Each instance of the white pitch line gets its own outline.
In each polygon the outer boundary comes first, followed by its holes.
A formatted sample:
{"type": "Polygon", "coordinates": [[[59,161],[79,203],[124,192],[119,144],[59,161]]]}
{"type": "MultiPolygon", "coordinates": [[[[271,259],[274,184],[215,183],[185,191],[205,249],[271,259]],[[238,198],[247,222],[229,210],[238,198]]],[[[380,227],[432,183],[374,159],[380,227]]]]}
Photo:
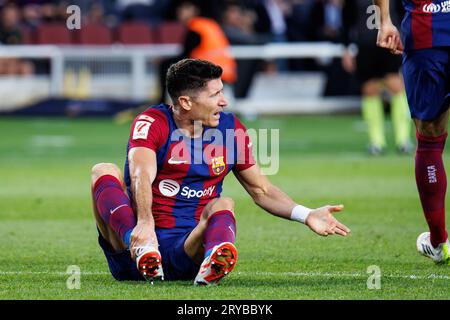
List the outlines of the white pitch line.
{"type": "MultiPolygon", "coordinates": [[[[361,273],[341,272],[334,273],[320,272],[260,272],[259,271],[253,272],[245,272],[237,271],[236,275],[242,275],[279,276],[304,277],[333,277],[356,278],[367,278],[370,274],[361,273]]],[[[385,277],[388,278],[397,278],[415,280],[428,280],[432,279],[443,280],[450,280],[450,276],[434,274],[425,275],[403,274],[385,274],[381,273],[381,278],[385,277]]],[[[73,273],[60,272],[54,271],[0,271],[0,275],[49,275],[66,276],[73,275],[73,273]]],[[[110,272],[81,272],[81,275],[110,275],[110,272]]]]}
{"type": "Polygon", "coordinates": [[[73,144],[74,140],[74,136],[58,135],[34,135],[32,138],[31,145],[36,148],[62,148],[67,147],[73,144]]]}
{"type": "MultiPolygon", "coordinates": [[[[255,272],[253,274],[265,276],[274,276],[278,275],[289,276],[319,277],[340,277],[359,278],[361,277],[366,278],[372,274],[360,273],[353,273],[339,272],[335,273],[309,272],[284,272],[280,273],[272,272],[255,272]]],[[[394,278],[400,278],[417,280],[430,279],[435,279],[450,280],[450,276],[444,275],[430,274],[425,276],[421,275],[417,275],[397,274],[385,274],[381,273],[381,277],[394,278]]],[[[252,274],[249,272],[245,272],[241,274],[252,274]]]]}
{"type": "MultiPolygon", "coordinates": [[[[76,273],[59,272],[55,271],[0,271],[0,275],[67,275],[72,275],[76,273]]],[[[79,274],[84,275],[108,275],[111,273],[107,272],[82,272],[79,274]]]]}

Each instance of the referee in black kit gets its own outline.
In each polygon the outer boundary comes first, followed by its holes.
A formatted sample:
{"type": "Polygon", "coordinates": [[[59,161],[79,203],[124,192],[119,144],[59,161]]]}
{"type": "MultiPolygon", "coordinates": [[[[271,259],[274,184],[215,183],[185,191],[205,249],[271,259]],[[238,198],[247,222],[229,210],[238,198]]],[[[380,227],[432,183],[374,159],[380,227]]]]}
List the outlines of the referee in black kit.
{"type": "MultiPolygon", "coordinates": [[[[376,42],[378,30],[370,24],[376,21],[372,15],[375,13],[372,0],[344,0],[343,11],[343,40],[346,47],[342,60],[344,69],[351,73],[356,72],[357,77],[361,84],[362,106],[362,114],[367,126],[369,138],[369,153],[373,155],[380,155],[386,146],[386,141],[384,123],[384,112],[382,94],[385,89],[390,96],[391,116],[397,150],[402,153],[409,153],[413,150],[410,138],[411,126],[411,121],[402,78],[400,74],[401,56],[392,55],[386,50],[376,46],[376,42]],[[356,58],[351,54],[350,43],[356,44],[358,51],[356,58]]],[[[403,10],[401,1],[391,1],[391,10],[393,23],[399,25],[403,10]]]]}

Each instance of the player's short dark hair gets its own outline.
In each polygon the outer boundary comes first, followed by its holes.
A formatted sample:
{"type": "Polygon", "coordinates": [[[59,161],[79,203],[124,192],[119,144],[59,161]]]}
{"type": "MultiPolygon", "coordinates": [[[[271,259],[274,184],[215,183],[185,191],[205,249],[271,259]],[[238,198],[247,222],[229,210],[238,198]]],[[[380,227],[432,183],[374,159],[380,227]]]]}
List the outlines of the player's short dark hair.
{"type": "Polygon", "coordinates": [[[174,104],[181,95],[194,95],[196,91],[205,87],[208,81],[221,78],[223,71],[221,67],[205,60],[195,59],[183,59],[169,67],[166,77],[166,84],[168,92],[174,104]]]}

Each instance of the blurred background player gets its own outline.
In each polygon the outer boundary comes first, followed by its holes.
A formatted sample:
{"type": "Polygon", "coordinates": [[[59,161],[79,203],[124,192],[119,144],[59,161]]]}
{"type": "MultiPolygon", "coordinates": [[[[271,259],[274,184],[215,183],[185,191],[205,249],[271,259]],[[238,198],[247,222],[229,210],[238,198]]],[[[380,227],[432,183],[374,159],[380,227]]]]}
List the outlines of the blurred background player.
{"type": "Polygon", "coordinates": [[[94,201],[94,213],[99,231],[99,243],[105,253],[111,273],[117,280],[140,280],[162,276],[169,280],[194,279],[194,284],[210,285],[216,283],[233,270],[237,260],[237,251],[234,245],[236,233],[236,222],[234,216],[234,203],[231,198],[221,197],[223,178],[232,171],[256,204],[275,216],[304,223],[314,232],[323,236],[338,234],[346,237],[350,230],[334,218],[332,213],[344,210],[342,205],[310,209],[297,204],[281,190],[270,183],[253,158],[250,139],[245,128],[234,114],[222,112],[228,103],[223,91],[222,68],[204,60],[186,59],[170,66],[167,76],[167,87],[174,106],[164,104],[148,109],[136,118],[131,130],[124,173],[128,195],[124,192],[122,174],[115,164],[96,164],[92,170],[92,193],[94,201]],[[198,160],[197,144],[192,139],[200,139],[200,162],[198,160]],[[203,128],[212,128],[215,139],[211,140],[210,131],[205,132],[203,128]],[[234,130],[230,143],[227,131],[234,130]]]}
{"type": "MultiPolygon", "coordinates": [[[[362,104],[362,115],[367,125],[369,138],[369,154],[376,155],[381,154],[386,146],[384,111],[382,95],[384,88],[388,91],[390,98],[390,110],[396,146],[401,153],[408,153],[412,151],[412,145],[410,141],[411,122],[403,83],[400,74],[401,58],[390,54],[386,51],[376,46],[377,29],[369,30],[367,26],[367,8],[373,4],[371,0],[346,0],[343,9],[343,34],[344,44],[348,47],[351,42],[357,45],[358,52],[355,60],[350,50],[346,50],[342,58],[343,66],[347,72],[355,71],[361,84],[362,104]]],[[[392,15],[394,23],[398,23],[397,14],[397,9],[392,8],[392,15]]]]}
{"type": "Polygon", "coordinates": [[[389,12],[389,0],[374,0],[381,10],[381,24],[377,39],[377,43],[380,47],[389,49],[393,54],[403,54],[403,73],[411,114],[416,126],[417,148],[415,162],[415,174],[417,186],[424,214],[429,227],[429,232],[422,233],[417,240],[417,248],[420,253],[439,263],[450,264],[449,241],[445,226],[445,197],[447,186],[447,179],[442,155],[447,137],[448,121],[448,109],[450,105],[450,5],[448,1],[435,1],[421,2],[404,0],[403,4],[406,10],[404,21],[402,25],[402,40],[397,29],[393,24],[389,12]]]}
{"type": "Polygon", "coordinates": [[[230,44],[219,23],[213,19],[201,15],[201,9],[194,0],[184,0],[179,2],[176,8],[176,20],[186,26],[187,30],[182,47],[182,53],[178,56],[164,60],[160,63],[159,72],[160,87],[161,89],[159,103],[164,103],[166,99],[166,88],[165,79],[167,71],[170,65],[182,59],[186,58],[203,59],[219,65],[223,68],[223,72],[222,79],[226,87],[225,90],[230,92],[230,97],[234,96],[232,93],[232,86],[236,81],[237,75],[236,62],[230,52],[230,44]]]}
{"type": "MultiPolygon", "coordinates": [[[[270,35],[258,33],[255,30],[255,25],[257,17],[255,12],[245,7],[239,1],[227,1],[224,5],[220,20],[222,28],[231,45],[262,45],[270,42],[272,37],[270,35]]],[[[263,59],[240,59],[236,61],[237,69],[237,78],[233,88],[235,98],[244,98],[248,95],[251,85],[256,74],[262,67],[263,63],[263,59]]]]}

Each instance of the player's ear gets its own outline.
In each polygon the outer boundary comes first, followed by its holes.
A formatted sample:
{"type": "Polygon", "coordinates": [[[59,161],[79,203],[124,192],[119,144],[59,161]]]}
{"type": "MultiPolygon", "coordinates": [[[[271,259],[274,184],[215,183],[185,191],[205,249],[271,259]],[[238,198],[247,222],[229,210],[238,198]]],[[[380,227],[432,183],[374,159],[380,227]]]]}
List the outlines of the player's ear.
{"type": "Polygon", "coordinates": [[[190,97],[188,96],[179,96],[178,98],[178,102],[179,104],[184,110],[189,111],[192,109],[192,102],[190,97]]]}

